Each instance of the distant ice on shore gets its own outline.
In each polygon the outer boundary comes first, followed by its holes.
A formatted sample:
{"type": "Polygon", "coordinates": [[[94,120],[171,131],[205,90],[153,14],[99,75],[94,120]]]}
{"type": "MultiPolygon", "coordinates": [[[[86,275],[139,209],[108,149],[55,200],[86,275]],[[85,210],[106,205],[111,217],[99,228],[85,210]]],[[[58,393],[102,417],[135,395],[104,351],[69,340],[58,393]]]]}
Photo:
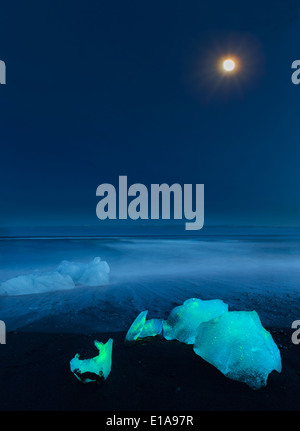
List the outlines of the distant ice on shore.
{"type": "Polygon", "coordinates": [[[101,261],[100,257],[96,257],[91,262],[87,263],[63,261],[60,263],[56,270],[52,271],[42,272],[38,270],[30,274],[17,276],[1,283],[0,288],[0,295],[12,295],[12,296],[28,294],[41,293],[53,291],[74,289],[77,285],[86,286],[100,286],[108,283],[110,269],[108,263],[104,261],[101,261]]]}
{"type": "Polygon", "coordinates": [[[198,238],[58,238],[0,240],[0,319],[4,321],[8,332],[26,326],[27,330],[77,332],[83,333],[121,331],[128,328],[141,310],[149,310],[149,319],[167,319],[172,309],[192,297],[208,300],[219,298],[229,305],[229,310],[257,311],[264,327],[291,327],[291,323],[300,317],[300,236],[283,231],[279,234],[254,234],[249,228],[241,235],[214,235],[198,238]],[[95,256],[101,256],[101,260],[95,262],[95,256]],[[89,271],[84,271],[88,264],[89,271]]]}

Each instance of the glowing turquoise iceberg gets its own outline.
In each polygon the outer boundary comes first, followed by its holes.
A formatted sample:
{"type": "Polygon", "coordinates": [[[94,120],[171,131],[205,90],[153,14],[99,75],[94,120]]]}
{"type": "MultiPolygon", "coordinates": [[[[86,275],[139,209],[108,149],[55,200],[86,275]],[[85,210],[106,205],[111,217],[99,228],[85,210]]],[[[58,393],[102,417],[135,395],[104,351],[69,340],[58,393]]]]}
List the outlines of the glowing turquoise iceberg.
{"type": "Polygon", "coordinates": [[[165,339],[170,340],[174,339],[187,344],[194,344],[198,326],[202,323],[222,314],[228,310],[228,305],[221,300],[217,299],[215,300],[203,300],[195,298],[192,298],[187,300],[180,306],[175,307],[171,312],[168,318],[163,325],[163,335],[165,339]]]}
{"type": "Polygon", "coordinates": [[[138,338],[142,338],[155,336],[161,334],[164,320],[162,319],[148,319],[150,320],[146,320],[146,321],[141,332],[138,337],[138,338]]]}
{"type": "Polygon", "coordinates": [[[268,375],[274,370],[280,373],[282,368],[280,352],[271,335],[262,325],[258,315],[255,311],[233,311],[224,313],[224,314],[200,325],[198,331],[194,346],[195,353],[213,365],[226,376],[234,380],[244,382],[253,389],[257,389],[266,386],[268,375]]]}
{"type": "Polygon", "coordinates": [[[141,312],[133,322],[128,331],[125,338],[125,342],[132,342],[142,338],[150,337],[158,335],[162,332],[163,322],[165,322],[161,319],[150,319],[146,322],[147,313],[148,315],[148,310],[141,312]]]}
{"type": "Polygon", "coordinates": [[[113,340],[109,339],[106,344],[104,344],[96,340],[94,341],[95,347],[99,350],[99,354],[93,358],[85,359],[79,359],[79,354],[77,353],[74,358],[70,362],[70,369],[77,379],[84,383],[92,382],[100,380],[106,380],[111,370],[112,358],[112,354],[113,340]]]}

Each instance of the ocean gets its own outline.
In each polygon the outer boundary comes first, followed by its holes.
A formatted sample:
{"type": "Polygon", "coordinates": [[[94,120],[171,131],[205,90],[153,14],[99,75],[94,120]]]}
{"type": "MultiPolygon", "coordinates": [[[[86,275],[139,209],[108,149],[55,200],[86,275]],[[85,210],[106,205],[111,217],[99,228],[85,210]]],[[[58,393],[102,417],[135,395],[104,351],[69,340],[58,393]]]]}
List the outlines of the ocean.
{"type": "Polygon", "coordinates": [[[25,293],[19,294],[17,290],[11,295],[0,295],[0,320],[4,321],[8,331],[25,330],[29,331],[86,333],[100,331],[125,331],[140,311],[148,310],[148,317],[166,318],[173,307],[192,297],[203,299],[221,299],[228,304],[230,310],[256,310],[265,327],[291,327],[292,322],[300,318],[300,232],[296,229],[279,228],[267,229],[226,229],[219,228],[197,236],[144,235],[118,236],[75,235],[22,236],[15,237],[3,236],[0,241],[0,283],[20,275],[30,274],[36,271],[54,271],[62,260],[87,263],[97,257],[107,262],[110,268],[109,283],[99,286],[78,286],[70,290],[60,290],[54,285],[46,292],[25,293]]]}

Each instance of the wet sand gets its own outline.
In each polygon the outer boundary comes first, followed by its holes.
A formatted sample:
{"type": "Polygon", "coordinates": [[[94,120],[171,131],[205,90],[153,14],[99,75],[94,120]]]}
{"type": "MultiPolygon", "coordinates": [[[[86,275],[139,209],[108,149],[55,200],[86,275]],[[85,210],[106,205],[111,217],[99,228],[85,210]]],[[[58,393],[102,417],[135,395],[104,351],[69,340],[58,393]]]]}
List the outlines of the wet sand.
{"type": "Polygon", "coordinates": [[[129,346],[124,345],[125,332],[85,334],[59,333],[41,333],[32,331],[32,327],[8,333],[6,345],[0,345],[0,411],[102,411],[106,412],[129,411],[185,411],[300,411],[300,345],[294,345],[291,341],[292,329],[268,328],[281,352],[283,370],[280,374],[274,371],[270,374],[266,388],[255,391],[243,383],[230,380],[224,376],[214,367],[195,354],[191,346],[157,337],[129,346]],[[110,337],[114,339],[111,373],[104,383],[81,384],[72,374],[69,367],[69,360],[78,352],[82,358],[95,356],[97,352],[93,344],[94,338],[105,343],[110,337]]]}

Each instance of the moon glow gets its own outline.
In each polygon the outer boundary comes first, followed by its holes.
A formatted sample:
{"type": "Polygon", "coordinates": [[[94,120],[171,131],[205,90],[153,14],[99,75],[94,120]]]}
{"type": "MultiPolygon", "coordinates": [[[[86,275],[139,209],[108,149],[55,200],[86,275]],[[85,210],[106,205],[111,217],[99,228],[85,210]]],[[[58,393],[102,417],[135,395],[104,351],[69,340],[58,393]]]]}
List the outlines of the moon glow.
{"type": "Polygon", "coordinates": [[[224,71],[228,72],[232,72],[235,69],[236,65],[234,60],[230,59],[227,59],[223,61],[223,65],[222,66],[224,70],[224,71]]]}

